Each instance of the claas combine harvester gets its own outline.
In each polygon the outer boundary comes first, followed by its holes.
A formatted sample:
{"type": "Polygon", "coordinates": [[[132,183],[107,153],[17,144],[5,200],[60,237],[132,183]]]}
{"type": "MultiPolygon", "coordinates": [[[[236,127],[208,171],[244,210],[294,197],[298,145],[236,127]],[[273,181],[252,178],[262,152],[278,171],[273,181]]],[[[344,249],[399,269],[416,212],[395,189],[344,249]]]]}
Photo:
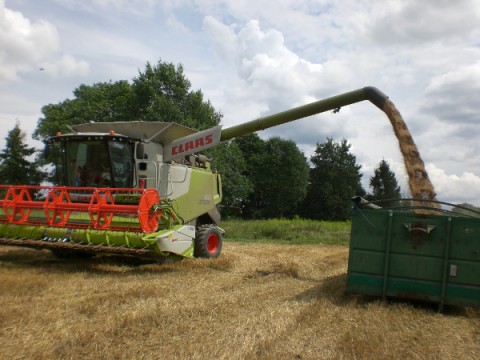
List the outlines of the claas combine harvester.
{"type": "Polygon", "coordinates": [[[58,186],[37,186],[5,185],[1,187],[0,214],[0,244],[51,250],[58,257],[91,255],[99,253],[127,255],[157,259],[191,257],[217,257],[221,251],[224,231],[219,227],[220,215],[218,207],[222,199],[221,176],[212,171],[210,161],[200,152],[230,139],[368,99],[382,110],[387,97],[376,88],[366,87],[225,129],[218,126],[202,131],[197,131],[170,122],[127,122],[89,123],[73,126],[71,134],[58,134],[47,141],[48,157],[55,164],[58,186]]]}

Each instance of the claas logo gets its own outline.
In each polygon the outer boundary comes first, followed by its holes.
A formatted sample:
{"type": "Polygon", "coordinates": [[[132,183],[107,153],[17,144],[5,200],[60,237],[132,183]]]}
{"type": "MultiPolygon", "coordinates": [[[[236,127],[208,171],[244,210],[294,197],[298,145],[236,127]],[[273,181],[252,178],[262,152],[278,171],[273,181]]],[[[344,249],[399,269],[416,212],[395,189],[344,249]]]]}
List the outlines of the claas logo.
{"type": "Polygon", "coordinates": [[[171,155],[173,156],[184,153],[185,152],[193,152],[197,149],[213,143],[213,135],[211,134],[198,138],[199,139],[190,140],[180,144],[172,146],[171,155]]]}

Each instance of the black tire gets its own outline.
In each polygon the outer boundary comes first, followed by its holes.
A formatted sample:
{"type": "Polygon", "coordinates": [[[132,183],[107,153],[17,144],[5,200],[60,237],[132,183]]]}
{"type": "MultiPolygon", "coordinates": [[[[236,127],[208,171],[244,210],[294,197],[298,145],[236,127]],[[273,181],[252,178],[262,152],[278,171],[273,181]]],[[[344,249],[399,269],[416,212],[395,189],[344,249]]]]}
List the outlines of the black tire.
{"type": "Polygon", "coordinates": [[[221,252],[222,248],[223,241],[223,237],[222,233],[217,226],[213,225],[201,225],[197,230],[197,234],[195,240],[194,255],[195,257],[210,258],[215,258],[219,256],[221,252]]]}

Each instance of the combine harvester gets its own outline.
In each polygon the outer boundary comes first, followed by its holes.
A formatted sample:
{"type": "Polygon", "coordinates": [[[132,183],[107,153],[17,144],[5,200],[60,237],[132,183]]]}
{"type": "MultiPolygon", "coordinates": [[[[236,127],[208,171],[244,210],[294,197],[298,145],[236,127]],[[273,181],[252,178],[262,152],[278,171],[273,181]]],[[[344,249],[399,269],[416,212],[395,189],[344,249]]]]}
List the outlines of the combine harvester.
{"type": "Polygon", "coordinates": [[[210,161],[200,152],[233,138],[362,101],[369,100],[383,111],[387,97],[373,86],[359,89],[225,129],[218,126],[202,131],[196,131],[174,123],[162,122],[126,122],[90,123],[73,126],[71,134],[58,134],[48,140],[48,157],[56,165],[57,183],[62,186],[34,186],[8,185],[0,187],[3,194],[0,202],[0,244],[51,250],[58,257],[104,253],[129,255],[157,259],[191,257],[216,258],[221,252],[223,231],[219,226],[220,216],[217,206],[222,200],[221,176],[211,170],[210,161]]]}

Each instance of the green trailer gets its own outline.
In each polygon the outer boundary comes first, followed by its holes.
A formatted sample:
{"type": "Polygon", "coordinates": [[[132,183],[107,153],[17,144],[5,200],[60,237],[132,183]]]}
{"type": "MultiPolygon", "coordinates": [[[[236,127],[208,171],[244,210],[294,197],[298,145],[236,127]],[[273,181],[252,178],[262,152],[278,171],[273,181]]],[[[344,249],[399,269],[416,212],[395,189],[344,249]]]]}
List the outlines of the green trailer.
{"type": "Polygon", "coordinates": [[[352,210],[352,221],[347,280],[347,291],[351,293],[378,296],[384,298],[393,298],[417,300],[438,303],[440,312],[447,305],[480,307],[480,214],[473,212],[465,215],[466,210],[453,206],[453,211],[444,209],[451,204],[441,203],[441,208],[427,208],[423,206],[412,206],[384,208],[361,201],[357,198],[356,203],[352,210]]]}

